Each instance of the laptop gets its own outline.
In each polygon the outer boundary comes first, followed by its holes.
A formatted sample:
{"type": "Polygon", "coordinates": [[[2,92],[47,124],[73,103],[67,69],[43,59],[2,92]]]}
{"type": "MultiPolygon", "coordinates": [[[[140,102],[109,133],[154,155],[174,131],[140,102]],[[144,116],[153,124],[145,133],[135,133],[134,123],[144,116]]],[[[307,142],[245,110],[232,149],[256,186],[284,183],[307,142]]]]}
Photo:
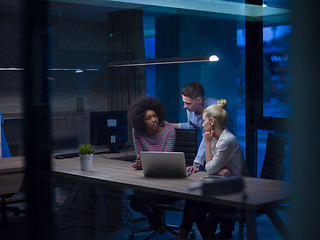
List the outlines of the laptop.
{"type": "Polygon", "coordinates": [[[186,171],[185,156],[183,152],[167,152],[144,151],[140,152],[141,160],[143,171],[145,177],[166,178],[183,178],[188,176],[192,173],[186,171]]]}

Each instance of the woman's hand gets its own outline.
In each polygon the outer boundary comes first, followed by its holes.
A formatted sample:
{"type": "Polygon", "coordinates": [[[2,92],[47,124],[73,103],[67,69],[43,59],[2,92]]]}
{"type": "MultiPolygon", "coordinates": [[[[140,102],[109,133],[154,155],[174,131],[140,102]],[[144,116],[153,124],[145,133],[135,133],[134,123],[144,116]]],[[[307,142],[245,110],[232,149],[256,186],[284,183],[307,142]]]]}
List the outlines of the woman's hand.
{"type": "Polygon", "coordinates": [[[225,169],[220,170],[218,174],[220,176],[231,176],[232,174],[227,168],[223,168],[225,169]]]}
{"type": "Polygon", "coordinates": [[[136,169],[138,170],[142,170],[141,157],[138,155],[135,161],[131,166],[136,169]]]}
{"type": "Polygon", "coordinates": [[[211,131],[208,131],[203,134],[203,138],[206,144],[207,143],[211,143],[214,137],[214,133],[213,130],[209,130],[211,131]]]}

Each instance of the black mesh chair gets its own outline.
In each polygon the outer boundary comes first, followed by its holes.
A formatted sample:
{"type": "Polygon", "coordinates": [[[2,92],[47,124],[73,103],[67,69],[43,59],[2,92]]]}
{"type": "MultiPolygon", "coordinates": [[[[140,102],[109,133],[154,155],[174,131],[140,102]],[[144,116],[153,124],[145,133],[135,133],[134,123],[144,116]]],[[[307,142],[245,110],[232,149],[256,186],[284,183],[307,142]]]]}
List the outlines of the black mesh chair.
{"type": "Polygon", "coordinates": [[[0,203],[0,211],[1,215],[2,227],[4,228],[8,226],[8,217],[7,213],[11,212],[12,214],[13,212],[14,216],[18,216],[21,214],[26,214],[26,209],[25,211],[23,206],[22,206],[26,200],[24,191],[25,187],[25,183],[24,179],[25,178],[21,179],[18,177],[16,177],[16,181],[13,186],[17,186],[17,190],[16,192],[8,193],[0,195],[1,202],[0,203]]]}
{"type": "Polygon", "coordinates": [[[1,200],[0,205],[0,211],[2,218],[2,227],[7,227],[8,225],[8,217],[7,213],[10,212],[11,212],[15,215],[13,216],[18,216],[22,213],[26,213],[27,212],[23,209],[18,207],[12,206],[10,206],[16,204],[20,203],[25,202],[25,196],[22,194],[15,194],[11,193],[13,194],[5,194],[0,196],[1,200]]]}
{"type": "MultiPolygon", "coordinates": [[[[278,135],[271,133],[269,133],[267,137],[265,157],[263,163],[262,169],[260,174],[260,178],[270,179],[275,180],[279,180],[282,172],[283,172],[283,163],[285,155],[285,149],[286,137],[278,135]]],[[[245,214],[241,214],[238,220],[239,220],[239,239],[242,240],[244,239],[243,231],[244,227],[246,221],[245,214]]],[[[259,211],[256,215],[267,214],[263,211],[259,211]]]]}
{"type": "MultiPolygon", "coordinates": [[[[186,165],[188,166],[193,164],[193,161],[197,153],[197,131],[195,130],[180,129],[176,129],[176,141],[174,149],[175,152],[185,152],[186,165]]],[[[179,208],[175,203],[181,199],[175,199],[173,198],[171,202],[156,204],[161,210],[161,225],[156,229],[152,229],[149,227],[138,230],[132,231],[129,235],[129,240],[134,240],[134,234],[149,231],[154,231],[145,239],[149,239],[153,236],[157,234],[163,234],[164,232],[168,232],[174,235],[178,235],[176,231],[180,229],[180,226],[170,225],[166,223],[166,212],[170,211],[174,211],[183,212],[183,208],[179,208]]],[[[193,229],[190,234],[190,238],[193,239],[196,237],[193,229]]]]}
{"type": "Polygon", "coordinates": [[[176,129],[176,141],[174,149],[175,152],[185,152],[186,164],[188,166],[192,165],[198,150],[197,139],[197,132],[196,130],[182,129],[176,129]]]}
{"type": "Polygon", "coordinates": [[[265,156],[260,176],[260,178],[279,180],[283,168],[282,168],[285,155],[285,149],[286,137],[284,136],[277,135],[272,133],[268,133],[267,140],[265,156]]]}

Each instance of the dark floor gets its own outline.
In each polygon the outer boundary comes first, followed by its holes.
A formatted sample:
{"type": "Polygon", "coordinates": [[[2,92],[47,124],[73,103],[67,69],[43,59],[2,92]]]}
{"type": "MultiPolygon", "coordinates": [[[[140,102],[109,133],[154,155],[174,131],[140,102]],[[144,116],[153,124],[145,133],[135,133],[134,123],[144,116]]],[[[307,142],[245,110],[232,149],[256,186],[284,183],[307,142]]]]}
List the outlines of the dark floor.
{"type": "MultiPolygon", "coordinates": [[[[69,239],[86,240],[90,239],[99,240],[123,240],[127,239],[131,231],[143,228],[149,225],[145,220],[139,221],[134,223],[130,221],[119,228],[106,226],[101,224],[97,224],[95,229],[89,226],[86,228],[81,224],[75,224],[77,219],[72,220],[68,219],[69,224],[65,223],[57,228],[55,231],[54,240],[65,240],[69,239]]],[[[20,240],[25,239],[25,222],[24,224],[25,216],[17,216],[9,215],[9,226],[5,228],[0,228],[0,240],[20,240]]],[[[273,240],[282,239],[266,215],[262,215],[257,218],[258,234],[258,240],[273,240]]],[[[167,223],[179,224],[181,220],[182,214],[175,212],[167,212],[167,223]]],[[[173,235],[167,233],[155,235],[152,239],[170,239],[173,235]]],[[[144,233],[138,233],[133,236],[135,240],[145,239],[151,232],[144,233]]],[[[233,239],[238,239],[238,224],[237,222],[233,235],[233,239]]],[[[196,226],[194,226],[196,237],[196,239],[202,239],[197,230],[196,226]]],[[[287,214],[284,212],[280,212],[280,215],[286,219],[287,214]]],[[[134,214],[136,218],[141,218],[140,214],[134,214]]]]}
{"type": "MultiPolygon", "coordinates": [[[[54,240],[110,240],[127,240],[131,231],[143,228],[148,226],[148,222],[144,219],[140,221],[134,221],[144,216],[131,210],[128,206],[128,202],[121,200],[119,206],[119,194],[114,192],[111,194],[104,194],[102,198],[97,198],[92,205],[85,208],[83,206],[84,203],[82,194],[78,193],[72,201],[65,201],[64,205],[58,205],[55,212],[54,231],[54,240]],[[109,214],[105,214],[104,206],[112,206],[108,211],[109,214]],[[87,217],[83,217],[83,209],[86,209],[85,213],[87,217]],[[93,210],[91,206],[95,205],[95,208],[100,210],[93,210]],[[96,206],[103,206],[97,208],[96,206]]],[[[9,213],[9,225],[5,228],[0,228],[0,240],[20,240],[25,239],[25,223],[26,215],[16,216],[9,213]]],[[[282,239],[266,215],[260,215],[257,219],[258,240],[278,240],[282,239]]],[[[166,215],[167,223],[179,225],[182,218],[182,212],[170,211],[166,215]]],[[[155,235],[152,239],[170,239],[174,235],[167,233],[155,235]]],[[[138,233],[133,236],[135,240],[145,239],[151,232],[138,233]]],[[[280,216],[287,222],[288,218],[288,213],[284,211],[279,211],[280,216]]],[[[238,229],[239,223],[237,223],[233,235],[233,239],[238,239],[238,229]]],[[[202,239],[195,225],[194,227],[196,239],[202,239]]],[[[183,207],[182,202],[180,207],[183,207]]]]}

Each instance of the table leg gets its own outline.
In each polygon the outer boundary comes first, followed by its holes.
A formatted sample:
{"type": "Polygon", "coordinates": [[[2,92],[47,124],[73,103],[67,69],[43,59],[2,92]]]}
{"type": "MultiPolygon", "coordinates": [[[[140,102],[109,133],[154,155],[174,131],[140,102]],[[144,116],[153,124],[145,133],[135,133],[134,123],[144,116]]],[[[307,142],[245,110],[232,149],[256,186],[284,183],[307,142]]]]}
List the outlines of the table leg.
{"type": "Polygon", "coordinates": [[[95,193],[95,190],[96,186],[89,183],[85,183],[83,187],[84,193],[83,205],[84,204],[83,210],[83,214],[84,238],[90,240],[90,239],[94,240],[96,235],[97,219],[96,220],[97,214],[96,210],[99,206],[98,207],[96,203],[97,197],[95,193]]]}
{"type": "Polygon", "coordinates": [[[283,221],[278,214],[274,208],[267,208],[269,209],[264,209],[264,210],[267,214],[269,218],[280,234],[283,239],[288,239],[287,234],[288,232],[286,224],[283,221]]]}
{"type": "Polygon", "coordinates": [[[246,210],[246,214],[247,232],[247,239],[250,240],[256,240],[257,238],[257,231],[256,216],[256,212],[251,210],[246,210]]]}

